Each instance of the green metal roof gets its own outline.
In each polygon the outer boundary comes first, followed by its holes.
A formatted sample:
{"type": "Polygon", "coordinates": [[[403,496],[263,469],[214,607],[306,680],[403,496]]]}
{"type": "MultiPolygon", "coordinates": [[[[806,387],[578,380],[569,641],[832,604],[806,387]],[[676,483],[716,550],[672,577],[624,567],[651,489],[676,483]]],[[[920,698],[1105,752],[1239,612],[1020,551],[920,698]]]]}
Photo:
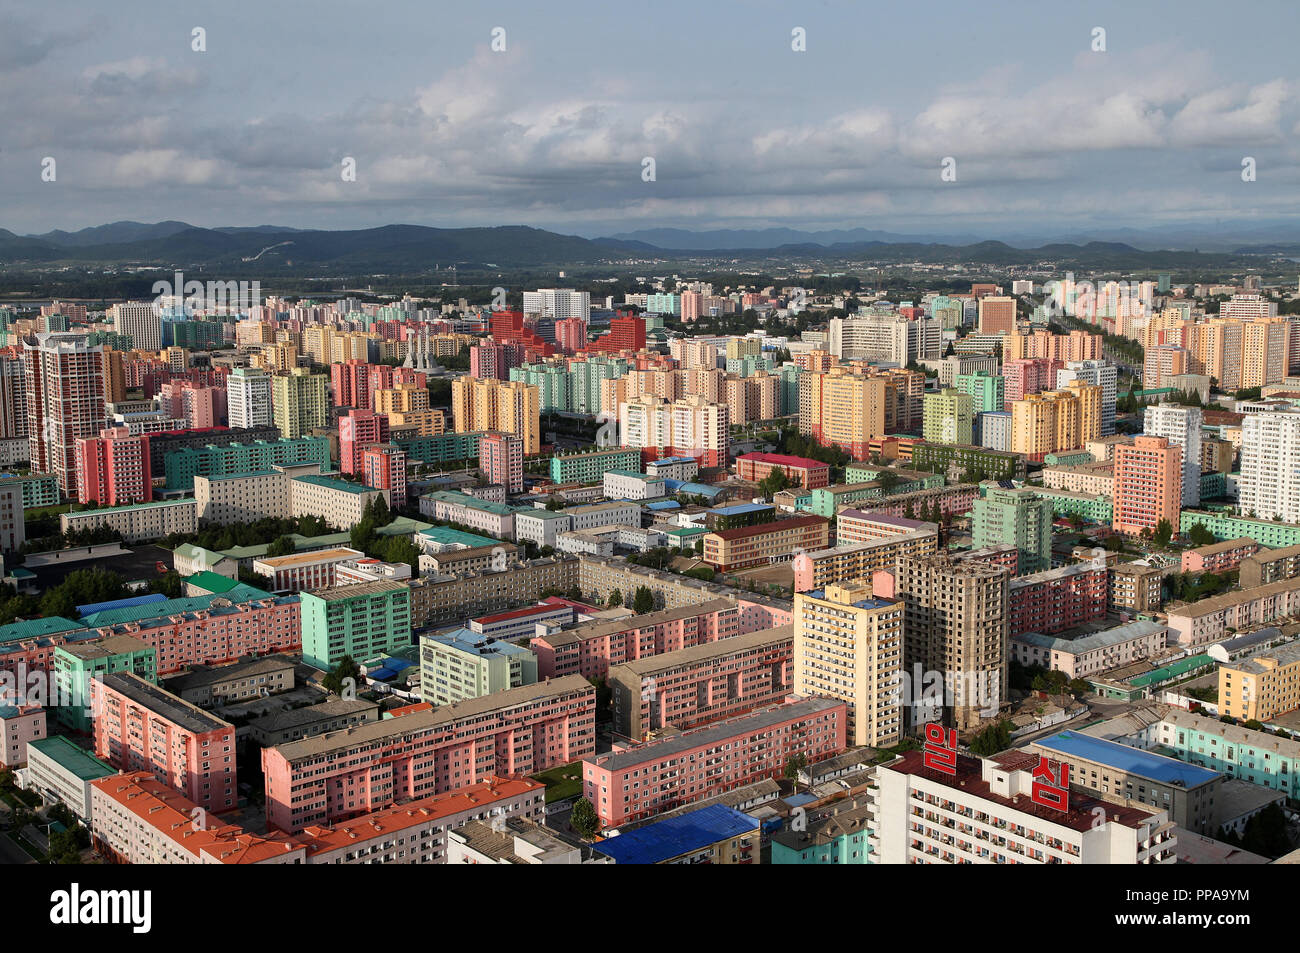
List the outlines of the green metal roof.
{"type": "Polygon", "coordinates": [[[33,747],[64,769],[83,781],[91,781],[116,774],[116,770],[62,736],[53,736],[28,742],[29,746],[33,747]]]}
{"type": "Polygon", "coordinates": [[[185,578],[185,582],[203,589],[215,594],[226,594],[241,584],[237,580],[209,571],[205,570],[185,578]]]}

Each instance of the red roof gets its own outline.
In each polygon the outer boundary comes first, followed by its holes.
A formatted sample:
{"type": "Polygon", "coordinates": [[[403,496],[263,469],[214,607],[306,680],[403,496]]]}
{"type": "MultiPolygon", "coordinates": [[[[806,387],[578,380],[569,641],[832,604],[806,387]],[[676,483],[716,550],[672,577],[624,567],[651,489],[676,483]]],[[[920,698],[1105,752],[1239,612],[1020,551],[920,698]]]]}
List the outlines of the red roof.
{"type": "Polygon", "coordinates": [[[808,469],[827,469],[829,464],[808,458],[788,455],[755,452],[738,456],[737,461],[743,460],[756,463],[765,463],[789,467],[808,469]]]}
{"type": "Polygon", "coordinates": [[[819,524],[827,524],[830,520],[817,516],[803,516],[750,526],[718,531],[713,534],[727,540],[746,537],[819,524]]]}
{"type": "Polygon", "coordinates": [[[492,623],[527,617],[529,616],[552,612],[566,606],[548,605],[537,605],[502,613],[480,617],[473,620],[482,623],[492,623]]]}

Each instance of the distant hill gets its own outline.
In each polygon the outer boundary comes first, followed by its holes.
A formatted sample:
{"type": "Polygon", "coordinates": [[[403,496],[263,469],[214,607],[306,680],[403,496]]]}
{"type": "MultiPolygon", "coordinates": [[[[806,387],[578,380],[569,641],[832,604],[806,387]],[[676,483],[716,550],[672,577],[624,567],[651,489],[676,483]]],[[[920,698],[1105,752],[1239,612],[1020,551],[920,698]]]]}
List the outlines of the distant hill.
{"type": "MultiPolygon", "coordinates": [[[[834,241],[780,241],[760,247],[664,247],[639,238],[617,237],[590,239],[522,226],[445,229],[414,225],[389,225],[370,229],[335,231],[305,230],[268,226],[204,228],[173,221],[151,224],[120,222],[70,232],[56,231],[25,237],[0,228],[0,266],[42,265],[200,268],[229,276],[302,275],[422,274],[448,266],[518,268],[560,265],[606,264],[641,258],[766,261],[859,259],[876,262],[1008,266],[1050,262],[1066,267],[1106,270],[1174,269],[1252,264],[1256,248],[1212,254],[1175,250],[1143,250],[1122,242],[1056,243],[1025,249],[1000,241],[942,242],[866,240],[834,241]]],[[[702,234],[712,239],[754,234],[773,240],[793,236],[890,235],[855,229],[839,232],[802,233],[784,228],[751,233],[719,231],[702,234]]],[[[695,233],[666,229],[629,234],[654,234],[676,243],[695,233]]],[[[1278,244],[1269,249],[1274,253],[1289,246],[1278,244]]]]}

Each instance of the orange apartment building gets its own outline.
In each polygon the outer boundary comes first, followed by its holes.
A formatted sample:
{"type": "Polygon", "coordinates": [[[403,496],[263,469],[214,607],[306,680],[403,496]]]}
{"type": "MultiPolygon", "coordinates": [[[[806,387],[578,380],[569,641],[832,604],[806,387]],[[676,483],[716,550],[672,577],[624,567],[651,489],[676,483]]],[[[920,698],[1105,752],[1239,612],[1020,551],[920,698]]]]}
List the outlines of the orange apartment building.
{"type": "Polygon", "coordinates": [[[1180,524],[1179,515],[1182,503],[1182,484],[1181,449],[1163,437],[1136,436],[1131,445],[1117,445],[1114,453],[1113,530],[1129,535],[1139,535],[1145,528],[1155,532],[1161,520],[1167,520],[1176,533],[1180,524]]]}

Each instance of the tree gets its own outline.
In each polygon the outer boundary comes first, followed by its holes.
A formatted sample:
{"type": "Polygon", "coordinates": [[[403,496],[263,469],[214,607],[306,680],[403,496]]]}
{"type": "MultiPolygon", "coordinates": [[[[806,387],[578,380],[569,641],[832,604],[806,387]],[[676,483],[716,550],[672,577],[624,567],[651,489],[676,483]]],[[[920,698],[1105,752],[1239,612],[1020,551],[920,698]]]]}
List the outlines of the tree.
{"type": "Polygon", "coordinates": [[[632,607],[635,614],[640,615],[646,614],[653,611],[655,603],[653,592],[647,586],[639,586],[635,592],[632,607]]]}
{"type": "Polygon", "coordinates": [[[1011,740],[1011,723],[1004,719],[990,725],[973,737],[969,747],[973,754],[983,756],[988,756],[1004,750],[1010,746],[1011,740]]]}
{"type": "Polygon", "coordinates": [[[55,864],[82,864],[81,853],[77,841],[76,833],[72,830],[64,830],[52,834],[49,840],[49,862],[55,864]]]}
{"type": "Polygon", "coordinates": [[[591,839],[600,831],[601,822],[593,806],[587,798],[581,797],[575,803],[570,816],[570,823],[575,832],[585,839],[591,839]]]}
{"type": "Polygon", "coordinates": [[[345,655],[322,680],[322,685],[327,691],[341,695],[350,687],[354,689],[359,684],[361,675],[359,664],[349,655],[345,655]],[[352,680],[349,684],[348,679],[352,680]]]}
{"type": "Polygon", "coordinates": [[[797,782],[800,771],[804,769],[807,765],[807,757],[802,753],[797,753],[792,755],[788,758],[783,771],[783,777],[793,782],[797,782]]]}
{"type": "Polygon", "coordinates": [[[611,592],[607,601],[607,605],[611,607],[618,607],[623,605],[623,597],[620,589],[615,589],[611,592]]]}
{"type": "Polygon", "coordinates": [[[277,557],[293,554],[296,550],[293,539],[288,535],[282,535],[269,544],[266,553],[267,557],[277,557]]]}
{"type": "Polygon", "coordinates": [[[172,569],[161,576],[150,581],[149,592],[162,594],[171,599],[181,598],[184,593],[184,585],[181,575],[172,569]]]}
{"type": "Polygon", "coordinates": [[[1168,519],[1162,519],[1158,522],[1154,537],[1154,542],[1159,545],[1164,546],[1168,545],[1172,537],[1173,531],[1172,525],[1168,519]]]}

